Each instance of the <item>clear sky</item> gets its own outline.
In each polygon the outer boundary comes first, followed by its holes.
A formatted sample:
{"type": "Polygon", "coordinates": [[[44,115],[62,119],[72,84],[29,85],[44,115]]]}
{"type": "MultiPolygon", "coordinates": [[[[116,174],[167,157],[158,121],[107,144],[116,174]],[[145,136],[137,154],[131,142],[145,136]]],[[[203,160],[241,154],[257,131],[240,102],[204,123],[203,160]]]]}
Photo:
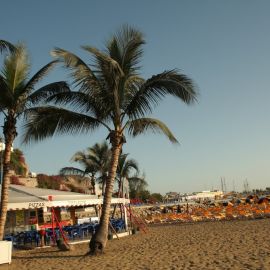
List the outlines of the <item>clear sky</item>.
{"type": "MultiPolygon", "coordinates": [[[[227,189],[231,190],[234,185],[237,190],[243,190],[243,182],[247,179],[251,189],[270,187],[270,82],[270,1],[232,0],[186,0],[172,0],[168,1],[158,0],[117,0],[113,1],[95,0],[56,0],[37,1],[1,0],[0,38],[15,43],[19,41],[25,42],[30,52],[33,73],[52,60],[49,51],[56,46],[72,51],[88,62],[88,56],[79,46],[84,45],[92,45],[101,48],[106,40],[125,22],[136,27],[144,33],[147,42],[142,65],[142,77],[147,78],[166,69],[179,68],[196,82],[200,92],[199,103],[188,106],[168,97],[157,109],[153,115],[166,123],[180,142],[179,146],[172,145],[163,136],[151,134],[134,139],[128,138],[128,142],[124,147],[124,151],[139,162],[140,168],[145,174],[151,191],[163,193],[170,191],[184,192],[206,190],[213,188],[220,188],[220,177],[226,178],[227,189]]],[[[22,149],[31,170],[38,173],[57,174],[61,167],[74,165],[70,161],[71,156],[76,152],[103,140],[107,136],[106,131],[101,129],[97,132],[86,136],[68,136],[51,138],[43,142],[21,147],[19,135],[14,146],[22,149]]],[[[45,79],[44,83],[66,79],[64,69],[58,68],[45,79]]]]}

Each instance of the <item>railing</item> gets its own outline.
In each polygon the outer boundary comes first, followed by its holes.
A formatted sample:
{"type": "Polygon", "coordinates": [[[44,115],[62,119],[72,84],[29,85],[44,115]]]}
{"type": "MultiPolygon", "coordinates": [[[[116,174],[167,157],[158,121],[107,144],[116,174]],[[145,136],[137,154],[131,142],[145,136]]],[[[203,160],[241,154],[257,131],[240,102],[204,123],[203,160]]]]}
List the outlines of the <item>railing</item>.
{"type": "Polygon", "coordinates": [[[131,225],[133,223],[134,223],[145,233],[147,233],[148,230],[147,226],[145,222],[141,217],[137,215],[132,212],[131,208],[125,206],[129,214],[130,218],[131,225]]]}
{"type": "MultiPolygon", "coordinates": [[[[42,231],[45,231],[44,238],[44,243],[46,246],[55,245],[57,240],[62,239],[62,233],[68,242],[76,241],[80,240],[89,239],[96,231],[98,229],[99,223],[85,223],[83,224],[64,226],[62,228],[62,232],[61,234],[61,229],[54,224],[54,228],[47,228],[42,231]]],[[[7,235],[5,236],[4,240],[12,241],[14,247],[20,247],[25,246],[32,247],[37,247],[41,245],[41,231],[33,230],[29,231],[24,231],[19,233],[7,235]]],[[[125,224],[124,220],[120,219],[111,219],[110,222],[114,229],[117,233],[125,230],[125,224]]]]}

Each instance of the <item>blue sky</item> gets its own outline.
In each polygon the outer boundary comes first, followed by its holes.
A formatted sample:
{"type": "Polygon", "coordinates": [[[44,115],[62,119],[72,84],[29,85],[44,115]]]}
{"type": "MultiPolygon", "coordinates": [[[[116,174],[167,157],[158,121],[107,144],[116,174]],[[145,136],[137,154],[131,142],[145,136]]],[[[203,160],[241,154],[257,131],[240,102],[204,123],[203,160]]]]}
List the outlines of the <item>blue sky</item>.
{"type": "MultiPolygon", "coordinates": [[[[250,188],[264,188],[270,185],[270,140],[270,83],[270,28],[270,1],[230,0],[223,1],[209,0],[201,1],[192,0],[184,1],[176,0],[164,1],[160,0],[86,1],[81,0],[13,1],[1,0],[0,38],[12,42],[23,41],[28,47],[31,59],[33,73],[52,60],[49,51],[56,46],[72,51],[87,61],[88,57],[80,48],[81,45],[91,45],[101,48],[106,40],[123,24],[127,23],[138,28],[144,33],[147,42],[142,63],[142,77],[147,78],[154,74],[173,68],[179,68],[196,82],[200,93],[198,104],[187,106],[171,98],[166,98],[156,110],[153,116],[159,118],[168,125],[180,142],[179,146],[172,145],[161,135],[149,135],[133,139],[129,138],[123,149],[139,162],[140,168],[145,174],[151,191],[163,193],[170,191],[185,192],[220,188],[220,178],[225,177],[228,191],[233,188],[233,183],[237,190],[242,190],[244,180],[248,180],[250,188]]],[[[72,165],[69,160],[74,153],[103,140],[108,135],[102,129],[97,132],[86,136],[67,136],[51,138],[43,142],[21,147],[19,136],[14,145],[23,150],[31,171],[56,174],[61,167],[72,165]]],[[[59,67],[45,79],[44,83],[66,79],[66,73],[59,67]]]]}

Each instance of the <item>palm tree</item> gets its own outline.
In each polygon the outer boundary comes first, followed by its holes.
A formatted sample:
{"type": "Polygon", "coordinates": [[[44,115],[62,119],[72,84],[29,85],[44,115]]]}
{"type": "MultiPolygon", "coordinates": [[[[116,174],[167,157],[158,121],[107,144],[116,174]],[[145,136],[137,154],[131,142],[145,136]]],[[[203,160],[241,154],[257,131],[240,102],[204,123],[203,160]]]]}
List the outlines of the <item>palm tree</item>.
{"type": "Polygon", "coordinates": [[[85,151],[79,151],[73,156],[71,160],[80,164],[83,170],[78,168],[72,167],[65,167],[60,170],[60,174],[69,175],[73,174],[84,176],[88,174],[91,180],[91,184],[93,188],[93,194],[95,194],[95,187],[96,181],[102,184],[102,191],[105,184],[105,176],[107,175],[108,167],[108,162],[110,159],[110,152],[108,144],[104,142],[100,144],[96,143],[94,146],[90,147],[85,151]],[[99,177],[96,177],[98,173],[99,177]]]}
{"type": "Polygon", "coordinates": [[[35,91],[34,90],[35,85],[40,82],[43,77],[50,71],[57,62],[58,61],[53,61],[48,64],[39,70],[33,77],[29,79],[30,67],[27,52],[24,46],[20,44],[16,45],[16,46],[4,41],[0,41],[0,47],[3,49],[9,49],[9,53],[5,57],[0,75],[0,111],[4,116],[4,122],[3,131],[5,143],[5,149],[3,157],[3,175],[1,199],[0,212],[0,241],[4,235],[4,228],[6,220],[8,197],[9,180],[11,175],[10,172],[10,161],[12,144],[17,135],[17,127],[16,127],[18,118],[23,115],[25,109],[47,97],[51,93],[64,91],[67,86],[65,82],[57,82],[49,84],[35,91]]]}
{"type": "Polygon", "coordinates": [[[129,181],[129,179],[137,177],[135,178],[137,179],[138,177],[136,176],[139,172],[139,168],[137,162],[133,159],[128,159],[128,154],[121,154],[119,158],[119,162],[118,163],[116,180],[118,183],[118,192],[117,197],[121,197],[124,195],[123,192],[123,185],[125,180],[129,181]],[[132,175],[131,177],[132,170],[136,175],[132,175]]]}
{"type": "Polygon", "coordinates": [[[97,172],[97,167],[96,165],[89,157],[85,152],[80,151],[76,153],[75,154],[71,159],[71,161],[78,162],[81,166],[83,169],[78,168],[74,167],[65,167],[60,170],[60,174],[63,175],[78,175],[84,177],[89,174],[91,183],[92,190],[92,194],[96,195],[95,190],[95,176],[97,172]]]}
{"type": "MultiPolygon", "coordinates": [[[[124,194],[124,182],[127,181],[129,182],[130,179],[140,178],[136,175],[138,175],[139,171],[138,163],[133,159],[128,159],[128,155],[130,154],[121,154],[119,158],[119,159],[116,176],[116,181],[118,184],[118,189],[117,196],[118,198],[123,197],[127,194],[124,194]],[[135,175],[131,175],[132,172],[136,174],[135,175]]],[[[116,205],[115,204],[113,212],[112,217],[114,217],[116,210],[116,205]]]]}
{"type": "Polygon", "coordinates": [[[149,131],[164,133],[172,143],[177,143],[177,140],[169,129],[164,123],[157,119],[147,117],[165,96],[172,95],[187,104],[193,103],[196,99],[197,94],[192,80],[175,69],[162,72],[146,80],[139,76],[140,68],[139,64],[143,53],[142,47],[145,43],[142,33],[132,27],[124,26],[107,42],[104,52],[92,46],[81,47],[92,56],[92,64],[88,65],[80,58],[69,51],[59,48],[53,49],[52,54],[70,70],[76,90],[51,96],[47,102],[54,102],[56,106],[39,107],[29,110],[29,117],[25,132],[25,142],[37,141],[56,134],[68,133],[70,134],[91,132],[102,126],[107,130],[112,154],[106,186],[99,228],[96,234],[90,239],[90,253],[102,252],[106,245],[107,241],[109,218],[111,201],[118,163],[123,145],[126,141],[125,134],[134,137],[149,131]]]}
{"type": "Polygon", "coordinates": [[[60,175],[64,175],[69,176],[78,175],[82,177],[85,177],[85,175],[89,175],[90,176],[91,190],[91,194],[96,195],[95,183],[96,183],[95,177],[96,173],[95,167],[92,167],[89,163],[88,167],[83,170],[79,168],[73,167],[63,167],[60,171],[60,175]]]}
{"type": "Polygon", "coordinates": [[[96,164],[98,174],[97,181],[101,186],[102,191],[102,195],[104,195],[105,191],[107,175],[108,175],[109,166],[111,158],[111,151],[107,142],[105,140],[104,142],[95,144],[91,147],[87,149],[89,154],[90,159],[92,160],[94,164],[96,164]]]}
{"type": "Polygon", "coordinates": [[[129,186],[130,198],[134,199],[139,197],[140,196],[142,192],[146,191],[146,188],[148,185],[147,181],[146,183],[145,177],[133,177],[129,179],[129,186]]]}

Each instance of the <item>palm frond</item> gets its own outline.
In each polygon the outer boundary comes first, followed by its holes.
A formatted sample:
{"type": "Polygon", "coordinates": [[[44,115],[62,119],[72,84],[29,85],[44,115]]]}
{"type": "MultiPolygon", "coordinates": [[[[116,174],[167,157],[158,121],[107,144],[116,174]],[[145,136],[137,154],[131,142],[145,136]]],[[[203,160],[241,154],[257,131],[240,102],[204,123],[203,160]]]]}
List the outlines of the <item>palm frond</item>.
{"type": "Polygon", "coordinates": [[[157,119],[149,118],[141,118],[139,119],[133,120],[127,123],[126,129],[127,128],[128,129],[128,133],[132,136],[134,137],[138,135],[143,134],[149,131],[149,130],[153,132],[154,133],[161,133],[165,135],[172,143],[178,143],[177,139],[174,136],[167,126],[164,123],[157,119]]]}
{"type": "Polygon", "coordinates": [[[130,174],[132,170],[136,172],[137,173],[139,173],[139,167],[137,161],[133,159],[128,159],[128,154],[121,154],[119,158],[118,166],[117,170],[117,174],[118,174],[120,179],[124,178],[125,176],[126,178],[130,177],[130,174]]]}
{"type": "Polygon", "coordinates": [[[134,93],[138,92],[138,90],[143,83],[145,83],[145,80],[142,78],[138,76],[134,75],[135,76],[130,76],[124,80],[123,90],[120,97],[121,103],[121,109],[122,109],[124,113],[125,111],[129,105],[135,94],[134,93]]]}
{"type": "Polygon", "coordinates": [[[133,159],[128,159],[130,160],[127,160],[125,165],[123,169],[123,173],[127,176],[129,176],[131,170],[135,170],[138,174],[139,172],[139,167],[137,161],[133,159]]]}
{"type": "Polygon", "coordinates": [[[102,74],[106,79],[109,82],[118,78],[122,77],[124,74],[118,62],[110,57],[110,56],[102,52],[96,48],[89,46],[82,46],[82,48],[92,54],[95,58],[96,63],[102,74]]]}
{"type": "Polygon", "coordinates": [[[30,66],[28,59],[27,53],[25,47],[22,45],[18,45],[15,52],[11,54],[10,54],[6,57],[3,65],[3,69],[2,73],[5,79],[7,85],[11,91],[15,94],[16,90],[21,91],[25,85],[29,72],[30,66]]]}
{"type": "Polygon", "coordinates": [[[80,151],[76,152],[72,157],[71,160],[72,162],[76,162],[87,159],[87,155],[86,153],[82,151],[80,151]]]}
{"type": "Polygon", "coordinates": [[[99,73],[100,80],[104,82],[103,93],[103,99],[106,104],[113,104],[114,106],[112,113],[118,118],[120,117],[120,110],[119,89],[119,85],[124,74],[122,70],[117,61],[113,59],[108,55],[100,51],[96,48],[89,46],[82,46],[82,48],[89,52],[94,56],[96,64],[96,69],[97,69],[96,73],[99,73]]]}
{"type": "Polygon", "coordinates": [[[14,101],[14,98],[7,85],[4,78],[0,74],[0,107],[2,110],[5,109],[11,108],[12,105],[14,101]]]}
{"type": "Polygon", "coordinates": [[[131,182],[143,185],[145,187],[149,186],[148,185],[143,175],[143,177],[135,176],[131,176],[133,177],[129,177],[128,180],[130,184],[131,182]]]}
{"type": "Polygon", "coordinates": [[[85,170],[85,171],[90,172],[94,172],[98,171],[98,166],[95,160],[87,153],[82,151],[78,151],[72,156],[71,160],[72,162],[76,162],[80,164],[85,170]]]}
{"type": "Polygon", "coordinates": [[[46,85],[35,91],[31,94],[29,92],[30,89],[25,88],[23,83],[15,89],[15,92],[8,88],[8,92],[10,97],[10,103],[9,107],[13,109],[18,117],[22,114],[25,109],[29,108],[35,104],[36,104],[41,101],[46,102],[46,98],[56,92],[66,91],[69,90],[68,85],[64,82],[56,82],[46,85]]]}
{"type": "Polygon", "coordinates": [[[122,56],[121,55],[122,51],[121,53],[121,48],[119,48],[119,45],[117,40],[114,36],[108,43],[107,46],[108,52],[107,52],[110,57],[116,61],[121,67],[121,61],[122,63],[121,58],[122,56]]]}
{"type": "Polygon", "coordinates": [[[106,141],[102,142],[104,143],[97,143],[87,149],[88,157],[90,159],[97,164],[100,168],[105,167],[107,166],[109,161],[111,157],[111,151],[106,141]]]}
{"type": "Polygon", "coordinates": [[[63,81],[60,81],[58,82],[51,83],[42,87],[31,94],[29,95],[28,100],[31,104],[35,104],[41,101],[48,101],[47,99],[52,96],[56,94],[66,92],[71,92],[67,83],[63,81]]]}
{"type": "Polygon", "coordinates": [[[101,176],[96,177],[96,182],[101,185],[102,184],[104,183],[104,175],[99,175],[101,176]]]}
{"type": "Polygon", "coordinates": [[[62,168],[59,172],[60,175],[74,175],[85,176],[85,171],[82,170],[78,168],[72,167],[66,167],[62,168]]]}
{"type": "Polygon", "coordinates": [[[98,80],[94,73],[87,64],[74,54],[66,50],[60,48],[56,48],[50,52],[53,57],[57,57],[58,60],[64,63],[64,65],[72,71],[71,75],[74,79],[73,84],[75,84],[75,86],[80,86],[83,91],[87,90],[88,91],[94,89],[100,89],[99,81],[98,80]]]}
{"type": "Polygon", "coordinates": [[[0,40],[0,53],[3,53],[5,51],[15,52],[16,50],[16,46],[9,42],[4,40],[0,40]]]}
{"type": "Polygon", "coordinates": [[[24,125],[24,131],[23,142],[28,143],[32,141],[39,141],[57,134],[75,134],[86,133],[92,131],[100,126],[100,122],[95,118],[81,114],[61,108],[57,108],[52,106],[46,107],[38,107],[29,109],[25,111],[25,119],[27,120],[27,124],[24,125]]]}
{"type": "Polygon", "coordinates": [[[175,70],[170,70],[156,75],[149,79],[139,86],[139,88],[132,93],[130,101],[125,111],[126,114],[130,117],[139,118],[137,117],[143,116],[148,113],[151,113],[153,108],[167,95],[171,95],[182,100],[185,104],[190,104],[196,101],[197,97],[196,87],[191,79],[175,70]]]}
{"type": "Polygon", "coordinates": [[[135,75],[137,70],[141,67],[137,65],[140,61],[143,53],[142,45],[146,43],[141,32],[125,24],[110,40],[107,44],[108,53],[112,58],[118,62],[125,75],[135,75]]]}
{"type": "Polygon", "coordinates": [[[95,117],[101,120],[106,119],[106,117],[109,117],[110,113],[110,105],[112,104],[105,105],[102,99],[99,98],[99,96],[92,95],[81,92],[75,91],[62,91],[64,92],[57,93],[47,98],[47,102],[52,102],[56,105],[60,105],[69,106],[71,107],[77,111],[79,111],[83,113],[93,113],[95,117]]]}
{"type": "Polygon", "coordinates": [[[28,82],[25,87],[25,90],[30,93],[33,89],[35,85],[47,75],[54,67],[58,62],[59,61],[55,60],[53,61],[52,61],[40,69],[28,82]]]}
{"type": "Polygon", "coordinates": [[[71,91],[68,84],[64,81],[61,81],[57,82],[51,83],[42,87],[29,96],[29,101],[34,104],[38,102],[43,101],[49,102],[51,97],[58,94],[65,93],[70,93],[71,91]]]}
{"type": "Polygon", "coordinates": [[[145,189],[148,185],[147,181],[146,181],[144,176],[140,177],[141,176],[135,176],[128,178],[128,179],[130,190],[131,191],[136,191],[145,190],[145,189]]]}

